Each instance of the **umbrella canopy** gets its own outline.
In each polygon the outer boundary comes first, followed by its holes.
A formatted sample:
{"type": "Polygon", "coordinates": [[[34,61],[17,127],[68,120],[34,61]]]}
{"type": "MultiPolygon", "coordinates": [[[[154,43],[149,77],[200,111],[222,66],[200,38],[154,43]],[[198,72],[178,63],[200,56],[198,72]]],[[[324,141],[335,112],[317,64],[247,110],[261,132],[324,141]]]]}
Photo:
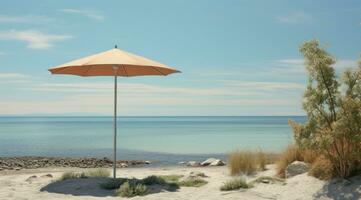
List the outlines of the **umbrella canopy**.
{"type": "Polygon", "coordinates": [[[156,75],[166,75],[180,71],[155,61],[114,48],[110,50],[90,56],[86,57],[63,64],[49,69],[52,74],[68,74],[82,76],[124,76],[129,77],[133,76],[156,75]]]}
{"type": "Polygon", "coordinates": [[[114,122],[113,126],[114,130],[113,141],[113,177],[116,178],[116,170],[117,126],[117,77],[120,76],[130,77],[134,76],[157,75],[165,76],[172,73],[181,72],[173,68],[172,68],[158,62],[136,55],[120,50],[115,45],[115,48],[104,52],[69,62],[49,69],[52,74],[63,74],[83,76],[85,77],[90,76],[114,76],[114,122]]]}

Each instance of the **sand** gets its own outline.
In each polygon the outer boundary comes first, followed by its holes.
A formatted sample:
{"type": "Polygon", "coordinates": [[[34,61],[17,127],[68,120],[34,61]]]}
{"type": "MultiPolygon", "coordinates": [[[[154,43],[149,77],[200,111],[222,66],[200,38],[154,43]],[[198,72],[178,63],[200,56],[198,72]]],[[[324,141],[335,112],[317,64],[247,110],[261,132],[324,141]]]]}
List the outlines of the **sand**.
{"type": "MultiPolygon", "coordinates": [[[[117,174],[122,177],[134,178],[143,178],[149,175],[166,175],[175,174],[188,176],[192,171],[205,173],[209,177],[204,179],[210,183],[198,188],[183,187],[174,192],[162,191],[144,196],[139,196],[131,198],[137,200],[161,200],[165,199],[186,200],[192,199],[197,200],[241,199],[251,200],[264,199],[350,199],[361,199],[361,177],[354,177],[351,182],[343,181],[334,181],[328,182],[322,181],[304,174],[298,175],[287,180],[285,184],[268,184],[262,183],[256,184],[254,188],[227,192],[220,191],[220,187],[224,182],[233,178],[228,173],[227,167],[185,167],[180,167],[139,168],[132,168],[118,169],[117,174]]],[[[50,184],[55,180],[61,176],[61,174],[67,171],[74,171],[79,172],[83,170],[78,168],[44,168],[33,170],[7,171],[0,172],[0,200],[25,200],[40,199],[47,200],[68,199],[72,200],[99,199],[128,199],[123,197],[114,196],[113,191],[105,190],[100,188],[98,185],[106,180],[102,178],[76,179],[50,184]],[[50,173],[53,177],[43,176],[50,173]]],[[[274,165],[268,165],[268,170],[246,177],[249,181],[257,177],[265,175],[270,176],[274,176],[274,165]]]]}

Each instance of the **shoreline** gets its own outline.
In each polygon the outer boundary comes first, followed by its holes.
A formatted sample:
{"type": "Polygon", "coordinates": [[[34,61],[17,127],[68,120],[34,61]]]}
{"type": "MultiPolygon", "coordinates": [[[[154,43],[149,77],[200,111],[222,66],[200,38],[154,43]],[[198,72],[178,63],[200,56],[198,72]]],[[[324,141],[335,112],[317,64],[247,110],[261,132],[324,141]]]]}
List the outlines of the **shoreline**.
{"type": "MultiPolygon", "coordinates": [[[[112,167],[113,161],[105,157],[101,158],[91,157],[58,157],[36,156],[15,156],[11,157],[0,157],[0,171],[7,170],[13,170],[18,171],[22,169],[27,169],[50,168],[55,168],[59,167],[66,168],[68,167],[73,168],[105,168],[112,167]]],[[[129,167],[149,165],[152,162],[143,160],[117,160],[117,168],[124,168],[129,167]]]]}

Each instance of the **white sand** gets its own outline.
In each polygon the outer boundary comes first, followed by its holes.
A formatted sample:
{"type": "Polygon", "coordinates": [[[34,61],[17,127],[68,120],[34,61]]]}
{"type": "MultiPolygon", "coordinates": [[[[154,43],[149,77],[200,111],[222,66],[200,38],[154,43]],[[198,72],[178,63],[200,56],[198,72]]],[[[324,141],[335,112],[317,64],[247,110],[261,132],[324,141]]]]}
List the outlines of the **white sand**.
{"type": "MultiPolygon", "coordinates": [[[[357,177],[352,180],[352,184],[346,184],[341,182],[333,183],[324,182],[304,174],[296,176],[287,180],[285,185],[277,184],[256,184],[254,188],[227,192],[222,192],[219,188],[224,182],[233,178],[228,175],[228,171],[226,167],[203,167],[199,168],[185,167],[166,167],[164,168],[136,168],[118,169],[117,176],[132,178],[130,177],[143,178],[149,175],[169,175],[173,174],[186,175],[193,171],[197,171],[205,173],[209,177],[205,178],[209,183],[199,188],[183,187],[174,192],[163,191],[145,196],[141,197],[135,197],[130,199],[149,200],[161,200],[166,199],[187,200],[191,199],[198,200],[241,199],[249,200],[264,199],[350,199],[361,199],[361,177],[357,177]]],[[[44,199],[42,200],[69,199],[75,200],[96,199],[128,199],[115,196],[112,191],[101,189],[98,184],[105,180],[101,178],[71,180],[58,184],[55,188],[47,187],[47,191],[39,191],[44,187],[48,185],[54,180],[60,177],[63,172],[68,171],[82,171],[82,169],[60,168],[56,169],[52,168],[28,170],[0,172],[0,200],[10,200],[14,199],[21,200],[44,199]],[[47,174],[52,174],[54,178],[44,177],[40,177],[47,174]],[[38,176],[29,180],[28,178],[34,175],[38,176]]],[[[251,180],[258,176],[265,175],[274,175],[274,166],[269,165],[269,170],[259,173],[255,176],[246,178],[251,180]]]]}

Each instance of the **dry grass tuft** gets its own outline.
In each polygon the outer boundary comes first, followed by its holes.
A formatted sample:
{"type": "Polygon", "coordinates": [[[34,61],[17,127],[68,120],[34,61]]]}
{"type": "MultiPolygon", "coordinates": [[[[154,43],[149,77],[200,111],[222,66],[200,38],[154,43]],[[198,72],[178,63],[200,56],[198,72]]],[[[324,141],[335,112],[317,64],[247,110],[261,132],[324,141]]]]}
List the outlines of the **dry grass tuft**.
{"type": "Polygon", "coordinates": [[[276,167],[277,175],[283,178],[285,177],[285,170],[289,164],[290,164],[295,161],[302,161],[307,163],[311,165],[318,159],[319,155],[316,151],[310,150],[301,149],[295,145],[291,145],[287,147],[287,148],[279,157],[278,161],[276,162],[277,166],[276,167]]]}
{"type": "Polygon", "coordinates": [[[247,174],[248,175],[253,173],[259,170],[263,170],[262,171],[266,169],[266,163],[267,165],[270,161],[267,154],[266,154],[262,151],[260,150],[256,152],[254,151],[235,151],[229,154],[228,159],[228,165],[230,170],[230,174],[233,175],[247,174]]]}
{"type": "Polygon", "coordinates": [[[244,178],[235,178],[237,179],[230,180],[226,182],[225,182],[223,186],[221,186],[220,190],[222,191],[226,191],[237,190],[241,188],[243,188],[245,189],[253,187],[252,184],[248,184],[244,178]]]}
{"type": "Polygon", "coordinates": [[[303,158],[301,150],[296,146],[292,145],[290,146],[288,146],[286,150],[280,155],[279,159],[276,164],[277,165],[276,169],[277,173],[277,175],[283,178],[285,177],[285,170],[289,164],[290,164],[295,161],[303,161],[303,158]]]}
{"type": "Polygon", "coordinates": [[[322,156],[319,156],[312,164],[310,169],[308,173],[309,175],[317,178],[323,180],[330,180],[334,175],[334,174],[332,167],[332,162],[322,156]]]}

